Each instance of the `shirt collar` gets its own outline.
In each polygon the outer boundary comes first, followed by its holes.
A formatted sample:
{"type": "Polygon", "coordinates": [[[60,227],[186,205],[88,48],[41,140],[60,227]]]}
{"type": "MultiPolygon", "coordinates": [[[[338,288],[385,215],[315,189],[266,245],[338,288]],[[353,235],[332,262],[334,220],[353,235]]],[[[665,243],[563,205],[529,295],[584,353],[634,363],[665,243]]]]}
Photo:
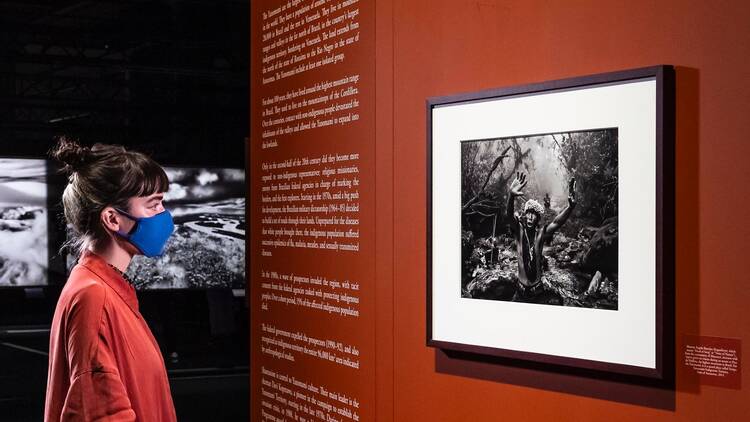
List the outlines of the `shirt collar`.
{"type": "Polygon", "coordinates": [[[138,300],[133,286],[128,282],[100,256],[86,249],[82,254],[79,260],[79,264],[87,268],[113,289],[118,295],[138,317],[140,317],[138,300]]]}

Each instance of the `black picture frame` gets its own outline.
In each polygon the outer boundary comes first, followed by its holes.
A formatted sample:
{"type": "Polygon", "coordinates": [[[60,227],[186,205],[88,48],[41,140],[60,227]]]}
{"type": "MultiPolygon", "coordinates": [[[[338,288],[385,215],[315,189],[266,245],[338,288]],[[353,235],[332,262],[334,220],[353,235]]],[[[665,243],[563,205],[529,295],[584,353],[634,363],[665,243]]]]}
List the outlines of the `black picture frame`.
{"type": "MultiPolygon", "coordinates": [[[[536,362],[554,371],[554,367],[577,368],[666,382],[674,377],[674,248],[674,214],[675,82],[674,67],[667,65],[654,66],[480,91],[427,98],[426,103],[427,142],[426,159],[426,345],[438,349],[501,357],[503,361],[536,362]],[[653,172],[655,193],[653,214],[655,231],[653,287],[654,310],[653,327],[653,366],[634,365],[613,361],[591,359],[574,356],[474,344],[435,335],[437,320],[444,321],[445,317],[437,319],[437,313],[448,307],[435,307],[437,283],[433,259],[441,242],[434,242],[442,228],[434,229],[434,210],[441,205],[433,203],[434,192],[443,188],[434,181],[441,155],[435,155],[436,109],[440,108],[560,93],[574,93],[591,88],[621,86],[644,80],[653,80],[655,84],[654,108],[655,112],[654,155],[655,160],[653,172]]],[[[527,312],[535,312],[530,306],[527,312]]],[[[438,278],[447,277],[441,273],[438,278]]]]}

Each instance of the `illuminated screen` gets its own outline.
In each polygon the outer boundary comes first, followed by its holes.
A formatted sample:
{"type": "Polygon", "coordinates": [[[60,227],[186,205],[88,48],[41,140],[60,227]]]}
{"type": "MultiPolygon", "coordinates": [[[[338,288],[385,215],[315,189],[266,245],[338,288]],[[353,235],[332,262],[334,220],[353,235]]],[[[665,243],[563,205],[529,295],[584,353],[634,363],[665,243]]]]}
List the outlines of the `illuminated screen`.
{"type": "Polygon", "coordinates": [[[0,158],[0,287],[31,286],[43,286],[48,284],[48,225],[46,160],[35,159],[0,158]]]}
{"type": "Polygon", "coordinates": [[[167,245],[163,256],[157,259],[137,255],[132,261],[127,273],[138,289],[227,288],[245,288],[245,174],[243,169],[183,167],[164,167],[171,183],[164,202],[166,208],[173,214],[175,230],[167,245]]]}

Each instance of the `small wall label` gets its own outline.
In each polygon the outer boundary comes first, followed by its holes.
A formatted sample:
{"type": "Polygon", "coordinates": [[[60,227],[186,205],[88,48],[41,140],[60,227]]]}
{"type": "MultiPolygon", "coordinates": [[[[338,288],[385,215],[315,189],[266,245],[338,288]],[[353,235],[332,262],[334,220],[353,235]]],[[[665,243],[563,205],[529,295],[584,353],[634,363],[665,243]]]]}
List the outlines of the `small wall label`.
{"type": "Polygon", "coordinates": [[[733,389],[741,389],[741,339],[688,335],[683,335],[682,364],[688,372],[697,377],[700,384],[710,385],[733,389]]]}

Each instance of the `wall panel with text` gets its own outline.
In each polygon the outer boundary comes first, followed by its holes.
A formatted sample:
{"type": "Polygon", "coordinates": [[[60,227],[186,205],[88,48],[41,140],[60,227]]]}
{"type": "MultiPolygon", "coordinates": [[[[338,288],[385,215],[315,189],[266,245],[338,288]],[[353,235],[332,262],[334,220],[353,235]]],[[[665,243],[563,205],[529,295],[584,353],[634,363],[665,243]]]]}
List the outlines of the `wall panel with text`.
{"type": "Polygon", "coordinates": [[[251,419],[261,421],[343,421],[374,420],[375,330],[374,294],[375,270],[375,114],[374,3],[354,0],[280,0],[252,4],[251,134],[250,145],[251,192],[250,299],[251,307],[251,419]]]}

